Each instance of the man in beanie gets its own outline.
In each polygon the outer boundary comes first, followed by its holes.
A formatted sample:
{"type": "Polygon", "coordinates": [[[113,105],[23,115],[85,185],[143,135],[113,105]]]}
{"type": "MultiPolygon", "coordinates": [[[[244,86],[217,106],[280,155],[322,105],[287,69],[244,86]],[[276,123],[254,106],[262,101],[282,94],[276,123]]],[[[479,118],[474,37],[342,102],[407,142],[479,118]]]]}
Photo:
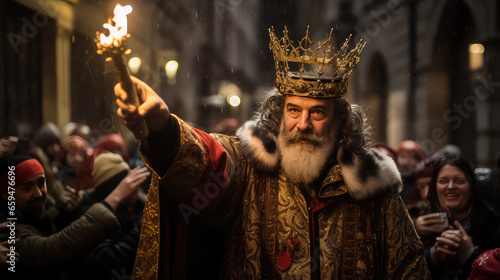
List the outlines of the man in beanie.
{"type": "Polygon", "coordinates": [[[129,166],[121,155],[109,152],[98,155],[94,160],[92,174],[93,182],[94,180],[93,199],[94,201],[98,201],[102,199],[108,195],[129,172],[130,167],[129,166]]]}
{"type": "MultiPolygon", "coordinates": [[[[25,156],[15,155],[17,156],[8,156],[1,163],[2,172],[0,186],[0,193],[3,200],[8,201],[9,192],[10,193],[14,192],[15,202],[16,212],[26,218],[40,218],[43,213],[44,204],[47,194],[45,183],[45,173],[43,167],[36,159],[25,156]],[[11,186],[9,189],[9,182],[8,177],[15,177],[15,192],[11,186]],[[15,176],[8,176],[9,167],[15,172],[15,176]]],[[[5,206],[1,211],[8,210],[5,206]]]]}
{"type": "MultiPolygon", "coordinates": [[[[105,240],[96,246],[87,254],[78,261],[72,270],[71,279],[92,279],[96,280],[101,279],[112,279],[117,272],[122,275],[132,275],[133,266],[136,254],[140,233],[142,217],[142,212],[145,201],[138,199],[138,190],[130,195],[115,211],[122,226],[119,230],[112,233],[105,238],[105,240]]],[[[129,177],[140,169],[136,168],[129,171],[129,166],[124,160],[121,155],[109,152],[100,154],[95,158],[92,176],[95,183],[95,187],[92,192],[86,191],[83,199],[84,203],[91,204],[95,201],[99,201],[104,198],[129,177]]]]}
{"type": "Polygon", "coordinates": [[[47,215],[50,211],[44,207],[47,196],[44,173],[42,166],[36,159],[25,156],[8,156],[0,159],[0,222],[4,222],[9,218],[16,218],[15,227],[15,237],[20,239],[15,245],[15,251],[19,253],[21,257],[19,262],[16,266],[16,273],[10,273],[8,279],[58,279],[64,265],[80,256],[85,252],[100,242],[112,232],[116,231],[121,226],[117,218],[115,212],[121,202],[131,195],[145,181],[145,176],[132,176],[126,184],[122,184],[109,194],[105,199],[89,208],[84,214],[70,225],[59,231],[55,229],[53,217],[47,215]],[[15,203],[15,212],[11,212],[8,207],[9,196],[13,196],[15,203]],[[9,174],[9,170],[14,171],[14,174],[9,174]],[[11,182],[14,178],[13,188],[11,182]]]}

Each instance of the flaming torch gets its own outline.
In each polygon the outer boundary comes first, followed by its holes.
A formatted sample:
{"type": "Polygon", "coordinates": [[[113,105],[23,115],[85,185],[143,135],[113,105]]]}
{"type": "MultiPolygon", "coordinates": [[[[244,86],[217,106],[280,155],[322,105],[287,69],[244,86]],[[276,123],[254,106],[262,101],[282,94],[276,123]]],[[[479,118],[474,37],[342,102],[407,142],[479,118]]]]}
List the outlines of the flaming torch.
{"type": "MultiPolygon", "coordinates": [[[[115,68],[117,72],[119,81],[123,90],[127,92],[127,98],[126,102],[133,105],[137,108],[140,105],[136,90],[133,84],[127,64],[125,62],[124,55],[130,54],[131,50],[126,48],[126,39],[131,37],[127,30],[127,15],[132,12],[132,7],[128,5],[124,7],[119,4],[117,4],[114,10],[114,17],[112,20],[115,24],[111,25],[111,18],[102,26],[107,29],[108,29],[110,34],[107,36],[101,33],[97,32],[96,44],[98,48],[97,53],[100,55],[104,54],[107,56],[106,61],[113,60],[115,68]]],[[[140,140],[145,140],[149,133],[148,129],[144,120],[143,120],[133,127],[130,128],[136,138],[140,140]]]]}

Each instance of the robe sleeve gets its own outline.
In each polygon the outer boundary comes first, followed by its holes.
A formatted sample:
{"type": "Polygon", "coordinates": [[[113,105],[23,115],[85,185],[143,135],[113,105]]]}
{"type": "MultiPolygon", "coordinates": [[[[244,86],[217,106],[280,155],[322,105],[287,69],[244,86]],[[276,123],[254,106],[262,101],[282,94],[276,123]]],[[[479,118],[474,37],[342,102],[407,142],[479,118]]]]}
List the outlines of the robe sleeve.
{"type": "Polygon", "coordinates": [[[381,259],[381,267],[383,270],[384,279],[431,279],[424,255],[424,249],[404,204],[398,194],[392,193],[384,199],[381,216],[382,218],[380,227],[383,231],[381,259]]]}
{"type": "MultiPolygon", "coordinates": [[[[241,181],[247,167],[246,160],[242,153],[236,138],[217,134],[209,134],[188,125],[178,117],[172,114],[173,119],[176,123],[178,141],[167,140],[178,144],[178,147],[161,148],[159,152],[152,149],[146,153],[142,153],[143,158],[158,179],[159,185],[178,201],[178,208],[187,224],[192,215],[200,215],[200,217],[215,221],[216,226],[222,225],[228,220],[227,213],[222,213],[230,208],[228,205],[234,204],[238,194],[243,190],[229,190],[228,186],[235,186],[234,181],[241,181]],[[161,152],[165,158],[161,159],[161,152]],[[222,207],[216,208],[223,203],[222,207]],[[155,157],[154,161],[149,159],[155,157]],[[175,153],[170,152],[175,149],[175,153]],[[217,217],[221,215],[225,217],[217,217]]],[[[154,139],[155,144],[162,140],[154,139]]],[[[235,184],[241,186],[245,184],[235,184]]]]}
{"type": "Polygon", "coordinates": [[[141,147],[141,155],[145,163],[153,172],[147,200],[144,211],[143,222],[133,275],[135,279],[157,279],[159,270],[160,248],[160,189],[174,199],[177,205],[172,205],[178,209],[187,226],[195,216],[217,228],[225,227],[231,218],[238,203],[245,185],[242,181],[247,173],[247,163],[240,151],[239,144],[236,138],[222,135],[211,135],[191,127],[172,113],[171,118],[172,123],[166,130],[152,133],[148,139],[148,147],[141,147]]]}

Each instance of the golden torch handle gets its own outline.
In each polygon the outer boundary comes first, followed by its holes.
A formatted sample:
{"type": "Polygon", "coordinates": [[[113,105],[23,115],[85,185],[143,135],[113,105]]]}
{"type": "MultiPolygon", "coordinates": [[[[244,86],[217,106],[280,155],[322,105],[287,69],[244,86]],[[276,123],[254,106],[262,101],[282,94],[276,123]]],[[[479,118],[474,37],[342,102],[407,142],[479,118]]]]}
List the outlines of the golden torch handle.
{"type": "MultiPolygon", "coordinates": [[[[117,69],[118,78],[122,88],[127,94],[127,102],[135,106],[138,108],[140,104],[136,89],[132,81],[128,67],[126,64],[122,54],[117,54],[112,56],[114,63],[116,71],[117,69]]],[[[132,132],[136,138],[140,140],[144,140],[148,137],[149,133],[148,128],[144,119],[140,121],[132,127],[129,127],[132,132]]]]}

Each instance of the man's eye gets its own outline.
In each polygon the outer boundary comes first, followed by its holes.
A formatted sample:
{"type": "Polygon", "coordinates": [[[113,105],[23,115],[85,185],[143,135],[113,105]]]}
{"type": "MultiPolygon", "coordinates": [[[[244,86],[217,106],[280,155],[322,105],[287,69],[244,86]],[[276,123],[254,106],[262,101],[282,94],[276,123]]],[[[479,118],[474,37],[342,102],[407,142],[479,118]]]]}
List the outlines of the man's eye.
{"type": "Polygon", "coordinates": [[[315,110],[311,112],[311,115],[314,119],[319,120],[325,118],[325,113],[323,111],[319,110],[315,110]]]}
{"type": "Polygon", "coordinates": [[[24,186],[20,188],[15,191],[23,192],[24,192],[24,193],[29,191],[31,190],[31,186],[24,186]]]}
{"type": "Polygon", "coordinates": [[[300,115],[300,111],[296,108],[290,108],[289,107],[288,112],[292,117],[296,117],[296,116],[300,115]]]}
{"type": "Polygon", "coordinates": [[[43,188],[45,186],[44,182],[45,184],[45,179],[40,179],[37,184],[37,185],[39,188],[43,188]]]}

